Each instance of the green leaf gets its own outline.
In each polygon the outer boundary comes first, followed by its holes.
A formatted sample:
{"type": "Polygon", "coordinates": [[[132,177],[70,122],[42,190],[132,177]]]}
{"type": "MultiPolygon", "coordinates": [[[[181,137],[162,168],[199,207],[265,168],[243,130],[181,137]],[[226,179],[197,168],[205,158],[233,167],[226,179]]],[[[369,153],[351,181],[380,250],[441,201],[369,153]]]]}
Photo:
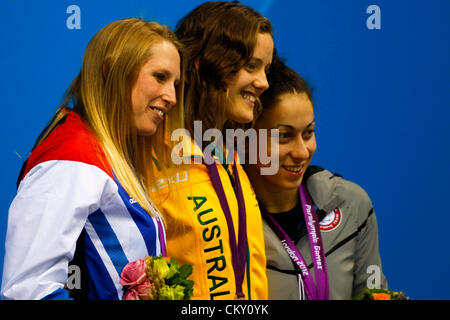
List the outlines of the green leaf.
{"type": "Polygon", "coordinates": [[[181,277],[186,279],[186,278],[192,274],[193,269],[192,265],[186,264],[185,264],[180,267],[179,272],[181,277]]]}

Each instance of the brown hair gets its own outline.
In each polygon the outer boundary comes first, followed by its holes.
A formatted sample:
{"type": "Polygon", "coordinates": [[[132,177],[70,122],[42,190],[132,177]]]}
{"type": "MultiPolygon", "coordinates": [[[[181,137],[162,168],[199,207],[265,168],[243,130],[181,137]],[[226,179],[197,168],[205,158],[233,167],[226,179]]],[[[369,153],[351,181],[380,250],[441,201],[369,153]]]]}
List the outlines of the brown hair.
{"type": "Polygon", "coordinates": [[[220,2],[207,2],[199,6],[181,19],[177,25],[175,32],[185,47],[187,60],[186,77],[185,116],[187,129],[193,130],[193,120],[202,120],[203,129],[214,128],[222,130],[221,125],[226,122],[225,111],[229,104],[227,93],[228,81],[234,75],[251,60],[256,44],[257,33],[267,33],[272,34],[272,26],[268,20],[252,9],[239,3],[219,1],[220,2]]]}
{"type": "Polygon", "coordinates": [[[279,101],[280,96],[287,93],[305,93],[311,102],[313,102],[312,97],[312,93],[306,81],[295,71],[287,66],[283,60],[274,52],[273,60],[268,73],[267,79],[270,87],[260,95],[260,100],[262,104],[262,111],[269,109],[275,106],[279,101]]]}

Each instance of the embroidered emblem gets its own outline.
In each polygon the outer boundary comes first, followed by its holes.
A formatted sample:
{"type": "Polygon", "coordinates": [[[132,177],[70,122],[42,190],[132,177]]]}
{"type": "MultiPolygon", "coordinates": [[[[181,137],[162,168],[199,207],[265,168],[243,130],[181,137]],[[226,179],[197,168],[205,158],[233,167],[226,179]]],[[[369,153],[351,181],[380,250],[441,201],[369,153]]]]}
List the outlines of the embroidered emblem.
{"type": "Polygon", "coordinates": [[[319,224],[320,230],[323,231],[329,231],[333,230],[338,227],[341,221],[342,215],[341,209],[337,208],[331,212],[326,215],[319,224]]]}

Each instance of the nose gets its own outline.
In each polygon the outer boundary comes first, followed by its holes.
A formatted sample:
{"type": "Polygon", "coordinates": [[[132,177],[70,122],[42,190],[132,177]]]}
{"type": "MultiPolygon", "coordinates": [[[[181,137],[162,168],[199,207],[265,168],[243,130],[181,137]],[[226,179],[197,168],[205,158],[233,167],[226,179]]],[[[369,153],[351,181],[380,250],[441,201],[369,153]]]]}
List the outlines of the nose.
{"type": "Polygon", "coordinates": [[[164,94],[163,92],[162,98],[165,102],[167,105],[167,106],[169,109],[173,107],[176,103],[176,89],[174,84],[168,84],[165,89],[164,94]]]}
{"type": "Polygon", "coordinates": [[[310,157],[310,151],[306,142],[301,135],[298,135],[292,144],[292,148],[290,154],[292,158],[299,161],[303,161],[309,159],[310,157]]]}
{"type": "Polygon", "coordinates": [[[267,78],[266,73],[264,69],[260,70],[255,76],[256,76],[253,83],[254,87],[258,89],[261,93],[267,89],[268,89],[269,85],[267,78]]]}

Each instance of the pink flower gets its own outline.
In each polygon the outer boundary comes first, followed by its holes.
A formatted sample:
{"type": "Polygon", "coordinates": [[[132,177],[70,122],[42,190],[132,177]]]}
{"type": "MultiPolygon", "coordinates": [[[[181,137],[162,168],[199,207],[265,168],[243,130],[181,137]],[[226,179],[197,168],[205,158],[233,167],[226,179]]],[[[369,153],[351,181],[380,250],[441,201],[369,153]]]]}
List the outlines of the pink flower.
{"type": "Polygon", "coordinates": [[[141,300],[137,292],[133,289],[128,289],[124,295],[123,294],[122,300],[141,300]]]}
{"type": "Polygon", "coordinates": [[[151,291],[152,285],[149,279],[146,280],[146,281],[139,285],[131,287],[128,289],[122,298],[124,300],[148,300],[150,299],[149,295],[151,291]]]}
{"type": "Polygon", "coordinates": [[[142,284],[146,279],[146,270],[147,266],[144,259],[141,259],[134,261],[127,264],[122,271],[121,274],[120,284],[123,286],[128,286],[133,287],[142,284]]]}
{"type": "Polygon", "coordinates": [[[151,292],[152,284],[148,278],[145,282],[133,288],[137,291],[137,292],[141,300],[148,300],[150,292],[151,292]]]}

